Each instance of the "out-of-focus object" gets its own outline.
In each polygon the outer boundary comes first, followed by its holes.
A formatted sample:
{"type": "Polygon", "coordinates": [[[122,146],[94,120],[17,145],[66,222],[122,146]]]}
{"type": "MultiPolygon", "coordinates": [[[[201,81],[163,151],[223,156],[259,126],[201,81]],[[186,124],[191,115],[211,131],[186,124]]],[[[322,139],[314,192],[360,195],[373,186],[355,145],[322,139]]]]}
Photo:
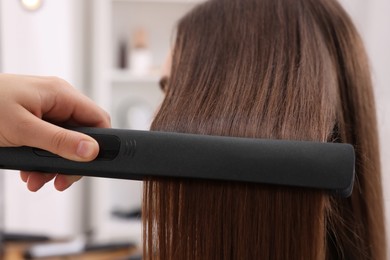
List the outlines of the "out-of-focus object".
{"type": "Polygon", "coordinates": [[[135,31],[133,38],[134,39],[132,49],[131,47],[129,53],[130,69],[131,73],[138,75],[146,75],[150,72],[152,64],[152,55],[147,43],[148,42],[147,37],[147,33],[144,28],[140,28],[135,31]]]}
{"type": "Polygon", "coordinates": [[[128,66],[128,62],[127,57],[128,59],[127,50],[128,50],[126,42],[122,41],[120,41],[119,46],[119,55],[118,67],[121,69],[126,69],[128,66]]]}
{"type": "Polygon", "coordinates": [[[46,235],[41,234],[23,233],[4,233],[2,234],[3,238],[3,241],[8,243],[11,242],[15,243],[18,242],[22,243],[29,242],[45,242],[50,240],[50,237],[46,235]]]}
{"type": "Polygon", "coordinates": [[[143,100],[127,99],[119,106],[118,113],[119,125],[121,128],[139,130],[148,130],[150,127],[150,123],[152,119],[153,115],[153,109],[148,103],[143,100]]]}
{"type": "Polygon", "coordinates": [[[121,250],[135,250],[135,245],[127,241],[122,241],[107,243],[87,243],[84,237],[78,237],[73,240],[61,242],[53,243],[36,244],[27,249],[24,254],[24,259],[35,259],[39,258],[60,257],[69,258],[73,259],[72,256],[79,255],[88,252],[97,252],[121,250]]]}
{"type": "Polygon", "coordinates": [[[26,10],[31,11],[35,11],[41,8],[43,4],[43,0],[20,0],[21,4],[26,10]]]}

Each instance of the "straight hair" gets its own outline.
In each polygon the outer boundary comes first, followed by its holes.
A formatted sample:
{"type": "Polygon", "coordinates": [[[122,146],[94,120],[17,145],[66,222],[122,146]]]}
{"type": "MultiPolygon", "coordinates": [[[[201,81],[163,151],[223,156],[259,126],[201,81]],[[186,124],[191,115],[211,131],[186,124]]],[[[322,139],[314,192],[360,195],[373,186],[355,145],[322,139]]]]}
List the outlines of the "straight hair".
{"type": "Polygon", "coordinates": [[[324,191],[258,184],[197,180],[152,178],[144,182],[143,209],[144,259],[373,259],[377,260],[386,259],[385,231],[376,117],[372,86],[368,64],[363,44],[350,18],[336,0],[211,0],[199,5],[181,19],[178,24],[172,59],[171,73],[167,82],[165,98],[151,128],[153,130],[227,136],[351,143],[356,151],[356,179],[352,196],[346,199],[334,197],[324,191]]]}

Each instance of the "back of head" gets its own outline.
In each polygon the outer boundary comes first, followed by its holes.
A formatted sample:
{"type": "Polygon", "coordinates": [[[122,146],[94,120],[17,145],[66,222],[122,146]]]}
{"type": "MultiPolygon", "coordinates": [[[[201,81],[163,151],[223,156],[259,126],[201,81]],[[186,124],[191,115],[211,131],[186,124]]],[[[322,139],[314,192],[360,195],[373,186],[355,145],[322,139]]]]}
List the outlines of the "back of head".
{"type": "Polygon", "coordinates": [[[183,180],[149,180],[145,182],[143,214],[144,220],[144,251],[146,259],[385,259],[385,245],[381,188],[375,114],[371,83],[366,59],[360,38],[346,13],[335,0],[211,0],[200,5],[180,20],[173,55],[172,67],[166,90],[166,97],[152,125],[153,130],[247,137],[353,143],[356,149],[357,161],[356,169],[357,179],[352,197],[345,199],[334,198],[321,191],[244,183],[183,180]]]}

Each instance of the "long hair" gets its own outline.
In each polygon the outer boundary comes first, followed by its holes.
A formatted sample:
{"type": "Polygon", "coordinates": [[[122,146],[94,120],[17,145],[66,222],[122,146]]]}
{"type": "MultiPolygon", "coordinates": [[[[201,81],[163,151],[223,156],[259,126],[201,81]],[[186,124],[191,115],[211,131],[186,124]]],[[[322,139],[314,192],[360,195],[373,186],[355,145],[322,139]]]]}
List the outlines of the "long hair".
{"type": "Polygon", "coordinates": [[[166,96],[152,126],[152,130],[244,137],[352,143],[356,151],[356,180],[352,197],[345,199],[334,197],[324,191],[257,184],[178,179],[152,179],[145,181],[143,200],[144,259],[386,259],[386,251],[378,143],[373,92],[367,60],[362,42],[348,15],[335,0],[212,0],[199,5],[179,21],[173,53],[171,72],[166,88],[166,96]]]}

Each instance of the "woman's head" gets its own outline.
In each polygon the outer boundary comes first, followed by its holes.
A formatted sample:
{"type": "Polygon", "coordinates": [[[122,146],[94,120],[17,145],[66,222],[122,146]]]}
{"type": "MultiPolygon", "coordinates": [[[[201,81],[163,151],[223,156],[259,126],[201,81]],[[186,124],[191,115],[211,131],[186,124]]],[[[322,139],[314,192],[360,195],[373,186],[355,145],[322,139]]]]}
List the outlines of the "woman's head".
{"type": "Polygon", "coordinates": [[[154,130],[233,136],[319,141],[324,142],[346,142],[354,144],[357,152],[357,185],[351,198],[346,200],[332,198],[320,191],[260,185],[205,181],[151,180],[146,182],[144,195],[145,253],[151,259],[155,254],[163,259],[238,259],[268,259],[319,259],[343,257],[357,259],[384,259],[384,241],[381,196],[375,115],[370,78],[364,51],[357,33],[347,15],[335,0],[211,0],[197,7],[179,21],[173,53],[171,71],[166,86],[166,97],[152,125],[154,130]],[[374,214],[380,216],[376,221],[374,214]]]}

